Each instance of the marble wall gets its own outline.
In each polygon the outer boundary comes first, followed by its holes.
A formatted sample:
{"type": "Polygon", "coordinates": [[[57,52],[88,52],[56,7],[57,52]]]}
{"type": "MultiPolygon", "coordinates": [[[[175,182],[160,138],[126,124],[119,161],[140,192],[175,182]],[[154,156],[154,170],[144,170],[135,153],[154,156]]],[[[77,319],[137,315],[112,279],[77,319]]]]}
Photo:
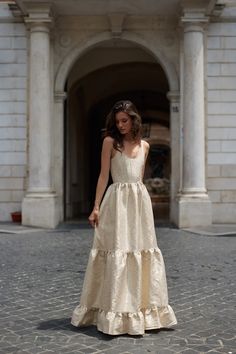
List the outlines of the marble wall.
{"type": "Polygon", "coordinates": [[[208,160],[208,172],[207,185],[212,202],[213,216],[213,222],[218,223],[235,223],[236,217],[236,113],[236,23],[211,23],[208,30],[207,47],[207,121],[207,138],[208,160]]]}
{"type": "Polygon", "coordinates": [[[7,220],[11,218],[10,212],[21,210],[21,203],[24,195],[26,171],[27,155],[26,151],[27,147],[27,105],[26,101],[27,79],[27,42],[25,24],[14,22],[6,4],[1,4],[0,7],[0,221],[7,220]]]}

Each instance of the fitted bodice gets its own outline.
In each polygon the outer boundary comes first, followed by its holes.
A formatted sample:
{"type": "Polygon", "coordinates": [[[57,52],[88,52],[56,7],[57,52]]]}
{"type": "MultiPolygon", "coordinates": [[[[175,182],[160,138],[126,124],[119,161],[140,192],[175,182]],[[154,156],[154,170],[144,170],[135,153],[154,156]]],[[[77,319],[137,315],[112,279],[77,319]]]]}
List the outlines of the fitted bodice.
{"type": "Polygon", "coordinates": [[[111,160],[111,173],[113,181],[113,183],[133,183],[140,182],[142,181],[143,171],[145,160],[145,156],[144,151],[143,144],[141,141],[141,145],[138,153],[136,157],[132,158],[127,156],[124,152],[116,151],[115,155],[111,160]]]}

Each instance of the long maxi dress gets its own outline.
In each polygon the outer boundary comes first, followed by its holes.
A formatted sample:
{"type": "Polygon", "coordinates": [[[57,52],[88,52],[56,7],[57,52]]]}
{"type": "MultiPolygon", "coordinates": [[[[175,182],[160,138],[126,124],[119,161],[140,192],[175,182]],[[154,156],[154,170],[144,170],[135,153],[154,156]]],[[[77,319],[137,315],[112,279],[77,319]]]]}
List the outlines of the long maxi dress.
{"type": "Polygon", "coordinates": [[[93,245],[90,253],[79,305],[74,309],[71,322],[76,327],[92,325],[96,325],[98,330],[111,335],[127,334],[136,335],[142,335],[146,330],[172,326],[178,323],[173,310],[168,303],[168,296],[164,261],[160,250],[157,245],[151,200],[146,188],[142,181],[143,170],[145,163],[145,155],[142,141],[138,155],[134,158],[129,157],[124,153],[117,151],[115,155],[111,160],[111,172],[113,183],[108,187],[100,207],[99,224],[95,229],[93,245]]]}

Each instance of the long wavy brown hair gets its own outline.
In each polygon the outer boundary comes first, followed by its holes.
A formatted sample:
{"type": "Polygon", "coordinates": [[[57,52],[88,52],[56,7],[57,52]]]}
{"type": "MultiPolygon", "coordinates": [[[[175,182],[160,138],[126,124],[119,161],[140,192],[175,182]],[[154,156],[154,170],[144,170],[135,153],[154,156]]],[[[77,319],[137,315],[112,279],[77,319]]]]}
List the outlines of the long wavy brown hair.
{"type": "Polygon", "coordinates": [[[123,135],[119,131],[116,124],[116,114],[119,112],[124,112],[128,114],[131,118],[132,124],[131,132],[133,140],[140,143],[141,139],[141,131],[142,127],[141,118],[135,106],[131,101],[127,100],[121,100],[116,102],[107,116],[106,121],[106,127],[105,131],[104,136],[111,136],[114,140],[113,146],[115,150],[121,151],[123,147],[123,135]]]}

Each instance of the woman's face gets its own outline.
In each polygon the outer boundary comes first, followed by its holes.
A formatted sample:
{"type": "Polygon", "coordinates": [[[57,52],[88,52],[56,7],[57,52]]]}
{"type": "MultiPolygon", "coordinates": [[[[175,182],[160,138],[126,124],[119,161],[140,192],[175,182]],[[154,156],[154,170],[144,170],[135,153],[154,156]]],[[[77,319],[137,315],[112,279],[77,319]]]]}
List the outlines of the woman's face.
{"type": "Polygon", "coordinates": [[[120,133],[123,135],[129,134],[131,131],[132,125],[132,121],[130,117],[127,113],[121,111],[121,112],[116,113],[115,120],[116,118],[116,126],[120,133]]]}

